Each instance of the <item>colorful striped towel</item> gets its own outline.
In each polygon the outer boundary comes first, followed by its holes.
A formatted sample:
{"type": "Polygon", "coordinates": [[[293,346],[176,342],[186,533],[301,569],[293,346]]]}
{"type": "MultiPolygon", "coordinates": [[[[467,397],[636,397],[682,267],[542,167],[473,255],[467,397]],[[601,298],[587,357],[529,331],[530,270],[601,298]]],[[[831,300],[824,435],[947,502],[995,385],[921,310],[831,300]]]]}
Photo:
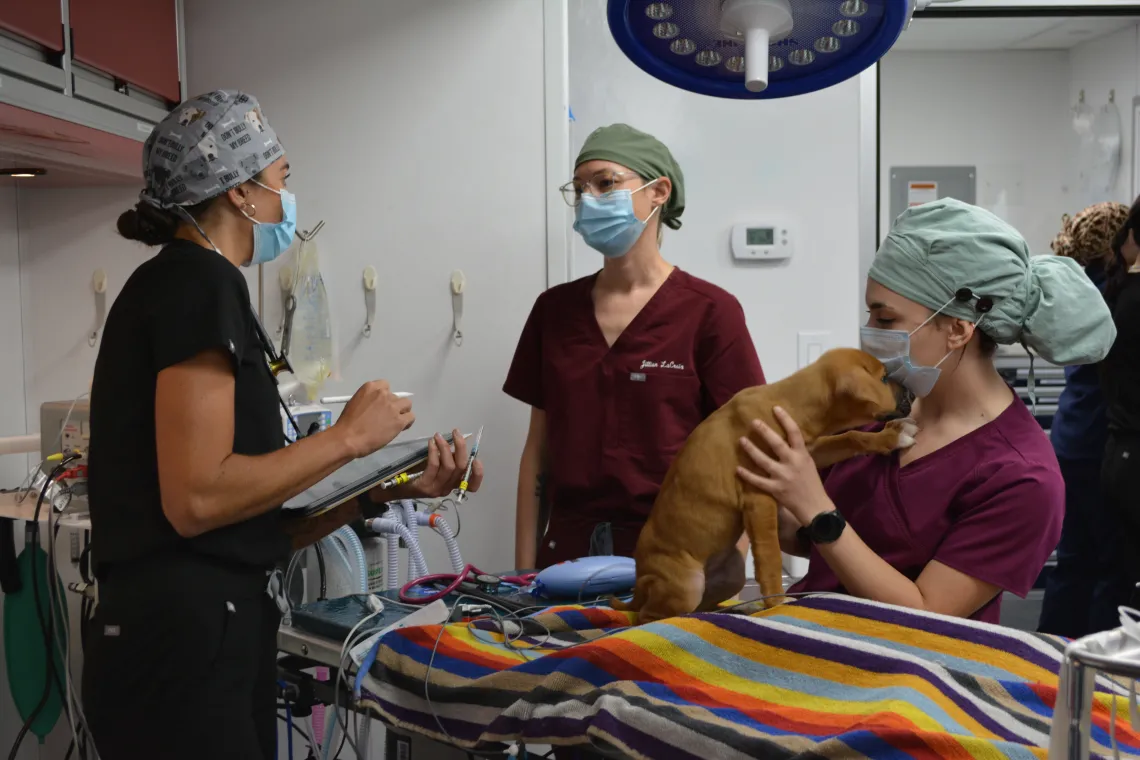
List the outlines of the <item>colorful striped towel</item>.
{"type": "MultiPolygon", "coordinates": [[[[811,597],[752,615],[700,614],[632,628],[627,613],[578,607],[553,609],[531,618],[521,638],[505,644],[497,621],[402,629],[385,636],[368,684],[382,718],[395,727],[470,749],[494,749],[506,743],[594,746],[599,751],[639,758],[785,758],[801,754],[826,758],[1045,758],[1064,640],[829,594],[811,597]]],[[[1127,689],[1102,678],[1099,682],[1092,737],[1094,753],[1110,755],[1109,715],[1115,703],[1115,731],[1122,753],[1140,752],[1140,733],[1129,728],[1127,689]]]]}

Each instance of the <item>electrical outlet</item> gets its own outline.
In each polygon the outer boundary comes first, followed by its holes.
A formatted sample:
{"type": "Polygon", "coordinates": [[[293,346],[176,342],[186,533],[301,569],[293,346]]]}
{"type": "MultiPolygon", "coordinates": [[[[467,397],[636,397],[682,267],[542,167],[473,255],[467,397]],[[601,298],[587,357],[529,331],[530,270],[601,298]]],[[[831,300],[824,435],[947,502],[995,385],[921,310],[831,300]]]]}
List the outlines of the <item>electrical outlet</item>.
{"type": "Polygon", "coordinates": [[[798,359],[797,368],[801,369],[818,360],[822,354],[831,348],[832,334],[827,331],[800,331],[798,335],[798,359]]]}

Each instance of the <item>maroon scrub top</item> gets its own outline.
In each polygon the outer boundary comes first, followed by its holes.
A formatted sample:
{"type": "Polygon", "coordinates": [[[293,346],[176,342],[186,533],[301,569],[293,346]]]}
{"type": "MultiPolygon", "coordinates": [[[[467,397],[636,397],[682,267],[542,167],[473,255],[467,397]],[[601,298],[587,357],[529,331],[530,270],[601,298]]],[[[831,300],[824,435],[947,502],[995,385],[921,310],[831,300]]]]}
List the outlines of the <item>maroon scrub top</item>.
{"type": "MultiPolygon", "coordinates": [[[[1059,540],[1064,514],[1065,487],[1054,451],[1042,429],[1022,401],[1016,399],[1000,416],[963,437],[900,468],[897,456],[863,456],[835,465],[826,474],[825,487],[836,508],[872,550],[908,578],[914,581],[931,560],[1025,598],[1059,540]]],[[[813,548],[808,574],[791,591],[844,591],[825,559],[813,548]]],[[[976,620],[999,623],[1001,593],[972,616],[976,620]]]]}
{"type": "Polygon", "coordinates": [[[504,388],[505,393],[546,413],[548,466],[546,492],[552,517],[538,554],[538,567],[589,555],[592,531],[599,523],[611,523],[615,555],[630,556],[671,462],[691,432],[710,414],[744,388],[764,384],[764,376],[738,300],[725,291],[676,268],[610,348],[595,318],[592,293],[597,274],[549,289],[538,298],[525,325],[504,388]]]}

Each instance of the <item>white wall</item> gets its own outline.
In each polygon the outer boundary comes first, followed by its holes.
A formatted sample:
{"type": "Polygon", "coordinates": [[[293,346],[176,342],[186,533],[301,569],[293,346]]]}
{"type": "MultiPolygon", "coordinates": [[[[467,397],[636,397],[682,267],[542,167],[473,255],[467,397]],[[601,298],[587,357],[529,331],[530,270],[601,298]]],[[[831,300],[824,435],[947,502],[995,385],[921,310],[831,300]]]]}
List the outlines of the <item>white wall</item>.
{"type": "Polygon", "coordinates": [[[1047,253],[1063,214],[1073,205],[1067,194],[1065,153],[1069,106],[1067,88],[1069,55],[1063,51],[1009,51],[981,53],[936,53],[901,51],[887,54],[880,67],[880,120],[881,136],[880,237],[885,236],[890,226],[890,171],[892,167],[969,165],[977,167],[977,204],[992,210],[1022,232],[1034,253],[1047,253]]]}
{"type": "MultiPolygon", "coordinates": [[[[1132,189],[1133,119],[1132,99],[1140,92],[1140,46],[1138,42],[1139,27],[1129,27],[1111,35],[1076,46],[1069,53],[1069,105],[1077,103],[1080,91],[1084,90],[1087,103],[1095,109],[1107,105],[1111,92],[1115,90],[1115,102],[1120,113],[1123,137],[1121,168],[1115,186],[1109,190],[1073,199],[1083,202],[1074,205],[1074,211],[1095,202],[1114,201],[1131,204],[1133,197],[1132,189]]],[[[1071,120],[1066,113],[1066,129],[1071,120]]]]}
{"type": "MultiPolygon", "coordinates": [[[[0,437],[23,434],[27,432],[25,416],[25,380],[23,372],[23,349],[20,274],[20,243],[18,234],[16,192],[15,187],[5,187],[0,190],[0,354],[3,358],[3,370],[0,374],[0,437]]],[[[14,455],[0,456],[0,488],[15,487],[26,472],[25,457],[14,455]]]]}
{"type": "MultiPolygon", "coordinates": [[[[349,393],[366,380],[386,377],[396,388],[414,392],[418,436],[460,425],[466,432],[486,424],[481,453],[488,472],[487,483],[465,512],[462,541],[468,559],[490,570],[513,556],[513,515],[518,456],[526,430],[526,410],[500,392],[522,323],[545,280],[542,6],[532,0],[494,0],[484,3],[350,0],[338,3],[336,13],[306,0],[234,4],[225,0],[193,0],[186,7],[190,91],[195,93],[218,87],[243,88],[256,96],[287,149],[302,229],[327,222],[317,239],[341,349],[341,381],[330,383],[326,391],[349,393]],[[457,268],[466,273],[462,348],[452,345],[449,276],[457,268]],[[358,338],[365,316],[362,270],[372,264],[379,272],[377,321],[370,339],[358,338]],[[249,47],[236,59],[231,38],[217,33],[218,28],[256,28],[264,46],[249,47]]],[[[271,331],[278,323],[281,307],[275,267],[265,267],[265,322],[271,331]]],[[[440,547],[430,546],[429,563],[447,557],[440,547]]]]}
{"type": "MultiPolygon", "coordinates": [[[[797,334],[801,331],[830,331],[835,345],[857,345],[857,324],[854,318],[863,287],[858,281],[858,171],[859,83],[855,79],[819,93],[778,101],[734,101],[687,93],[647,76],[623,55],[607,29],[604,0],[574,0],[570,7],[570,103],[575,119],[571,134],[573,155],[595,127],[621,121],[653,134],[669,146],[685,173],[687,206],[681,231],[666,231],[663,253],[670,262],[733,293],[741,302],[766,375],[773,381],[797,369],[797,334]],[[768,213],[790,215],[796,230],[794,258],[778,264],[744,266],[732,261],[728,238],[733,224],[762,221],[768,213]]],[[[572,271],[577,278],[600,268],[600,257],[574,236],[572,271]]]]}
{"type": "Polygon", "coordinates": [[[96,269],[102,269],[107,275],[107,312],[133,270],[154,251],[121,239],[114,228],[119,214],[136,203],[138,189],[113,187],[70,190],[37,190],[20,192],[20,230],[24,327],[23,332],[26,387],[26,412],[29,430],[39,431],[39,408],[43,401],[68,400],[88,391],[99,346],[89,346],[89,337],[96,324],[96,302],[91,280],[96,269]]]}

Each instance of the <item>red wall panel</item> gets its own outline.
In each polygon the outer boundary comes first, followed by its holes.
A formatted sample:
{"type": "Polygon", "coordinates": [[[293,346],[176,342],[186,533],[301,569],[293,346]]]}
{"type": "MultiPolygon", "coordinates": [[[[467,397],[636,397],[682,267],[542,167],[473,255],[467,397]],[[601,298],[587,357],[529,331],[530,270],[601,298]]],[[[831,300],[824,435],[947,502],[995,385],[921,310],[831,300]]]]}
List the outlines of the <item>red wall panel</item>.
{"type": "Polygon", "coordinates": [[[63,50],[62,12],[60,2],[53,0],[0,0],[0,27],[41,44],[57,52],[63,50]]]}
{"type": "Polygon", "coordinates": [[[72,33],[73,59],[175,102],[180,100],[177,47],[177,26],[174,0],[70,0],[70,18],[72,33]]]}

